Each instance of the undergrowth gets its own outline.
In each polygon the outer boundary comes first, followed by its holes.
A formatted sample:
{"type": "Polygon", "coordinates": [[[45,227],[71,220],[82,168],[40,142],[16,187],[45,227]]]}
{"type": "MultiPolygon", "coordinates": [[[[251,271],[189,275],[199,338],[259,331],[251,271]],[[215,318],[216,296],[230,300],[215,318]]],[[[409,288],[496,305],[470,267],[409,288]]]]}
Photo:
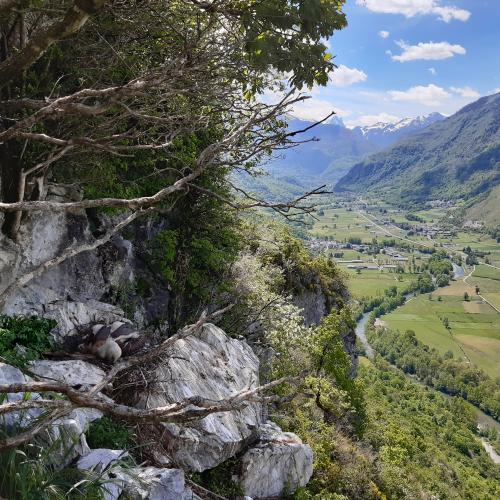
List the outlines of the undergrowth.
{"type": "Polygon", "coordinates": [[[53,349],[54,345],[54,340],[50,332],[57,324],[54,320],[41,318],[34,316],[29,317],[0,315],[0,357],[8,364],[21,368],[25,367],[28,362],[39,359],[42,353],[53,349]]]}

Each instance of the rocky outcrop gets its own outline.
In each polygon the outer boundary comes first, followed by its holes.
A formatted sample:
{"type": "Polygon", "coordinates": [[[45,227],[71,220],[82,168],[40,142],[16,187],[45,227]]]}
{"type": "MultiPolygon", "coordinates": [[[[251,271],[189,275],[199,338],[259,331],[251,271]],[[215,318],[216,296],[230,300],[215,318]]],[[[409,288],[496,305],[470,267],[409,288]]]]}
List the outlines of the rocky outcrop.
{"type": "Polygon", "coordinates": [[[268,422],[259,428],[259,441],[245,452],[240,461],[240,471],[239,482],[245,494],[255,499],[264,498],[280,498],[284,495],[292,493],[297,489],[306,485],[313,473],[313,454],[311,449],[308,445],[304,445],[298,436],[292,433],[284,433],[275,423],[268,422]]]}
{"type": "Polygon", "coordinates": [[[106,483],[103,492],[105,500],[116,500],[120,498],[126,498],[132,500],[195,500],[199,499],[185,484],[184,472],[179,469],[174,469],[150,467],[126,467],[121,465],[120,461],[128,456],[128,453],[122,450],[96,449],[91,451],[85,456],[78,460],[77,467],[82,470],[92,471],[103,476],[106,483]]]}
{"type": "Polygon", "coordinates": [[[78,386],[89,387],[97,384],[101,382],[105,376],[105,372],[96,365],[80,360],[55,361],[41,360],[37,360],[30,363],[29,370],[41,379],[59,382],[74,386],[78,386]]]}
{"type": "MultiPolygon", "coordinates": [[[[330,313],[331,309],[335,307],[335,302],[318,289],[314,290],[304,290],[300,293],[293,296],[293,300],[294,304],[301,308],[304,319],[306,325],[316,325],[320,323],[322,318],[330,313]]],[[[358,364],[358,359],[356,347],[356,337],[354,329],[342,333],[342,337],[344,348],[351,359],[352,368],[351,375],[355,376],[358,364]]],[[[346,298],[344,289],[339,288],[335,296],[346,298]]]]}
{"type": "Polygon", "coordinates": [[[85,455],[90,451],[85,435],[91,422],[103,416],[100,411],[92,409],[78,409],[72,411],[68,416],[57,420],[52,425],[45,433],[40,435],[40,439],[44,441],[51,450],[50,461],[55,468],[63,468],[67,466],[76,458],[80,456],[85,455]]]}
{"type": "MultiPolygon", "coordinates": [[[[50,428],[38,437],[51,448],[50,458],[52,465],[58,468],[64,467],[77,457],[90,452],[86,441],[85,434],[90,423],[103,415],[100,411],[92,409],[76,409],[66,416],[53,422],[50,428]]],[[[54,380],[61,381],[66,376],[71,383],[80,384],[79,377],[83,372],[83,367],[79,366],[72,374],[69,364],[74,362],[56,362],[38,361],[30,368],[54,380]],[[65,364],[64,369],[59,363],[65,364]]],[[[0,416],[0,427],[9,428],[25,428],[31,425],[35,419],[41,415],[41,409],[31,409],[20,412],[13,412],[0,416]]],[[[0,362],[0,383],[4,384],[29,382],[33,380],[25,375],[17,368],[0,362]]],[[[7,402],[23,400],[23,393],[12,393],[7,395],[7,402]]],[[[104,372],[97,367],[93,367],[94,383],[98,376],[103,376],[104,372]]],[[[33,392],[29,398],[36,399],[40,398],[39,394],[33,392]]]]}
{"type": "MultiPolygon", "coordinates": [[[[1,310],[7,314],[36,315],[55,319],[59,326],[53,331],[57,341],[74,334],[83,326],[92,323],[110,323],[124,318],[124,311],[108,303],[126,297],[126,301],[133,305],[133,318],[135,325],[143,327],[154,320],[157,325],[166,319],[170,296],[166,285],[148,270],[145,244],[152,239],[159,228],[150,221],[143,220],[127,228],[134,235],[133,242],[117,234],[110,242],[92,251],[84,252],[63,262],[34,279],[21,289],[10,293],[1,310]],[[144,290],[138,290],[136,284],[140,281],[144,290]]],[[[59,255],[66,248],[94,242],[105,231],[104,226],[112,226],[116,223],[108,217],[77,210],[69,212],[39,212],[26,214],[21,227],[17,244],[0,233],[0,293],[19,277],[32,270],[42,263],[59,255]]],[[[46,200],[73,201],[82,196],[70,186],[48,185],[46,200]]]]}
{"type": "MultiPolygon", "coordinates": [[[[172,348],[168,357],[155,370],[152,382],[148,384],[147,391],[139,396],[137,406],[143,408],[153,408],[170,404],[189,397],[198,396],[214,400],[221,400],[240,391],[259,386],[259,361],[246,342],[229,338],[222,330],[208,323],[199,335],[179,340],[172,348]]],[[[164,444],[177,464],[191,470],[201,471],[214,467],[241,451],[247,442],[255,438],[258,427],[263,421],[261,404],[252,403],[241,410],[210,415],[195,423],[186,425],[166,424],[165,429],[166,440],[164,444]]]]}

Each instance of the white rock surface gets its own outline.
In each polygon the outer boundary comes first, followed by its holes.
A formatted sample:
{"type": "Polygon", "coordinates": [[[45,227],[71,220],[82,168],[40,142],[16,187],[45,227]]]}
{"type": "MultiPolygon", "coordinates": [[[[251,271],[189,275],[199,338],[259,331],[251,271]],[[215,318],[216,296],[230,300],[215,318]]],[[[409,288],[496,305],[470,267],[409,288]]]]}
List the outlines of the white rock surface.
{"type": "MultiPolygon", "coordinates": [[[[32,409],[21,412],[12,412],[0,415],[0,426],[9,428],[15,425],[21,428],[27,427],[36,418],[40,415],[41,410],[37,409],[32,409]]],[[[4,363],[0,363],[0,384],[26,383],[32,380],[23,374],[20,369],[4,363]]],[[[11,402],[23,400],[23,393],[8,393],[5,402],[11,402]]],[[[40,398],[39,394],[32,393],[30,398],[35,399],[40,398]]]]}
{"type": "Polygon", "coordinates": [[[106,375],[102,369],[95,365],[82,360],[51,361],[49,360],[37,360],[29,363],[29,370],[34,374],[44,379],[68,384],[73,386],[75,385],[90,386],[100,383],[106,375]]]}
{"type": "Polygon", "coordinates": [[[99,448],[100,449],[94,449],[77,461],[77,468],[85,470],[94,470],[98,472],[101,472],[107,468],[112,463],[122,459],[128,456],[127,452],[123,450],[115,450],[99,448]]]}
{"type": "Polygon", "coordinates": [[[110,477],[110,472],[113,476],[113,462],[116,462],[128,456],[127,452],[122,450],[98,449],[94,449],[77,461],[77,468],[83,470],[94,471],[97,473],[102,474],[106,481],[103,490],[103,495],[106,500],[113,500],[117,499],[123,490],[123,482],[110,477]]]}
{"type": "Polygon", "coordinates": [[[292,493],[298,488],[306,485],[312,475],[313,469],[313,453],[309,446],[303,444],[299,437],[292,433],[285,433],[274,423],[268,422],[259,429],[260,437],[259,442],[245,452],[241,459],[241,468],[240,483],[245,494],[255,499],[264,498],[280,498],[284,495],[292,493]]]}
{"type": "MultiPolygon", "coordinates": [[[[259,383],[259,361],[246,342],[229,338],[221,329],[208,323],[199,335],[180,340],[173,346],[166,361],[157,368],[153,378],[158,381],[148,387],[148,392],[140,395],[138,406],[152,408],[179,401],[187,397],[200,396],[215,400],[221,400],[242,390],[256,387],[259,383]]],[[[195,423],[182,425],[170,424],[165,425],[166,439],[164,444],[176,462],[183,467],[191,470],[202,471],[216,466],[241,451],[246,443],[256,432],[263,420],[261,404],[253,403],[240,411],[213,414],[195,423]]]]}
{"type": "Polygon", "coordinates": [[[50,457],[52,464],[58,468],[62,468],[68,465],[77,457],[87,455],[90,451],[85,435],[90,423],[95,420],[102,417],[102,413],[94,409],[78,409],[73,411],[67,416],[55,421],[53,425],[45,434],[41,434],[40,438],[44,440],[51,449],[50,457]]]}
{"type": "Polygon", "coordinates": [[[125,498],[132,500],[180,500],[185,498],[186,493],[184,472],[179,469],[161,469],[153,467],[143,467],[141,468],[135,468],[116,473],[117,478],[123,481],[123,487],[125,498]]]}
{"type": "MultiPolygon", "coordinates": [[[[89,423],[101,417],[103,413],[93,409],[78,409],[73,411],[67,416],[55,421],[46,432],[39,435],[48,445],[52,447],[50,457],[53,464],[58,467],[63,467],[68,464],[76,457],[88,453],[89,449],[84,434],[88,429],[89,423]]],[[[21,412],[13,412],[0,416],[0,426],[25,428],[33,422],[41,413],[41,409],[32,409],[21,412]]],[[[18,369],[0,362],[0,383],[22,383],[32,381],[32,379],[26,376],[18,369]]],[[[23,393],[13,393],[7,395],[7,401],[19,401],[23,399],[23,393]]],[[[40,394],[32,393],[30,397],[36,399],[40,398],[40,394]]]]}

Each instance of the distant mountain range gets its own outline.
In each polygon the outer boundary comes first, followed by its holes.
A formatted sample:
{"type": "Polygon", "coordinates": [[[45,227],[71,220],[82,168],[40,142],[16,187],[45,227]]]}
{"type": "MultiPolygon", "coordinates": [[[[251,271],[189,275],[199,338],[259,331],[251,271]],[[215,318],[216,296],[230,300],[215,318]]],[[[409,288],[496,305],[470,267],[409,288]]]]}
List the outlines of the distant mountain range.
{"type": "Polygon", "coordinates": [[[500,184],[500,93],[482,98],[465,107],[451,117],[438,121],[400,141],[388,149],[382,151],[370,156],[352,167],[337,183],[335,189],[339,191],[366,192],[378,193],[389,199],[405,202],[413,202],[441,198],[451,199],[468,198],[489,192],[495,185],[500,184]]]}
{"type": "MultiPolygon", "coordinates": [[[[258,178],[251,178],[244,174],[238,177],[237,182],[245,188],[273,198],[281,198],[286,195],[302,193],[304,189],[324,184],[333,184],[347,173],[353,165],[359,163],[362,159],[407,136],[445,118],[437,112],[428,116],[402,120],[397,123],[379,123],[366,127],[347,128],[340,117],[335,117],[329,122],[317,126],[296,137],[301,141],[309,141],[283,152],[263,167],[270,175],[258,178]]],[[[287,128],[291,131],[302,130],[315,123],[290,117],[287,128]]]]}
{"type": "Polygon", "coordinates": [[[425,116],[420,116],[414,119],[408,118],[401,120],[396,123],[389,123],[379,122],[369,126],[359,127],[355,127],[353,131],[381,149],[392,145],[399,140],[404,138],[427,127],[436,122],[445,119],[445,116],[436,112],[425,116]]]}

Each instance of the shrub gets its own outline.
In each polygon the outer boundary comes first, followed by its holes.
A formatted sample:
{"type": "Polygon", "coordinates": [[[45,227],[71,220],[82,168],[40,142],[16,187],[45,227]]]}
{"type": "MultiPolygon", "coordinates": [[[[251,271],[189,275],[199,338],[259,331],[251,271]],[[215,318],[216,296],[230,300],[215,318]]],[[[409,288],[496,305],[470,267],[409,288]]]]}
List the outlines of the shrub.
{"type": "Polygon", "coordinates": [[[0,356],[9,364],[22,368],[30,361],[38,359],[43,352],[51,350],[54,346],[54,339],[49,332],[57,325],[54,320],[35,317],[12,316],[0,315],[0,356]]]}
{"type": "Polygon", "coordinates": [[[86,437],[90,448],[102,448],[121,449],[125,450],[131,447],[133,432],[131,428],[122,423],[115,421],[109,417],[105,416],[90,424],[86,437]]]}

